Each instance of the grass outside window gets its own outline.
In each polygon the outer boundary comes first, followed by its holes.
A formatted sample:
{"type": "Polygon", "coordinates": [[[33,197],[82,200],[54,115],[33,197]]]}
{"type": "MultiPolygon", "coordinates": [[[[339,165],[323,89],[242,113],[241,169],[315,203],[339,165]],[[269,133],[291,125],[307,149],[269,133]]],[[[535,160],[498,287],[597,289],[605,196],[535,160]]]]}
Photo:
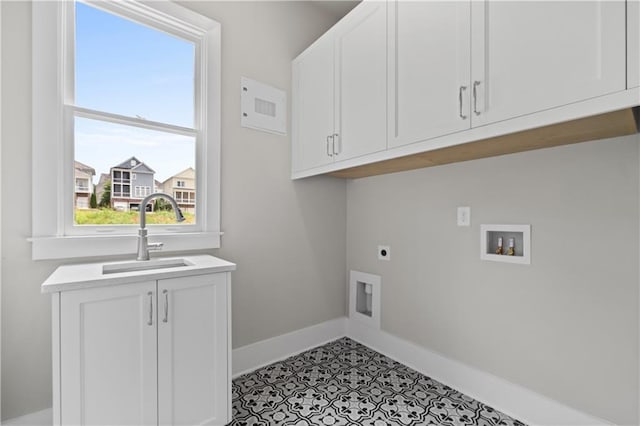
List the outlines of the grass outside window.
{"type": "MultiPolygon", "coordinates": [[[[75,210],[75,223],[78,225],[126,225],[139,224],[139,211],[118,211],[106,208],[101,209],[89,209],[75,210]]],[[[176,219],[174,211],[162,211],[146,212],[146,224],[176,224],[176,219]]],[[[195,221],[195,216],[193,213],[183,212],[185,219],[184,224],[193,224],[195,221]]]]}

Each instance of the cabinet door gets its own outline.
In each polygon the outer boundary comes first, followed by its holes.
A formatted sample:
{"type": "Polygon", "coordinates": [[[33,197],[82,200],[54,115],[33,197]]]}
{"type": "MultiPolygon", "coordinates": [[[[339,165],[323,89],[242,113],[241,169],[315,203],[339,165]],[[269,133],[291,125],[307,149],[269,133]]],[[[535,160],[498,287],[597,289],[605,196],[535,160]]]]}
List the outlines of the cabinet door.
{"type": "Polygon", "coordinates": [[[293,103],[292,107],[293,115],[292,160],[294,171],[304,170],[328,164],[333,162],[333,153],[332,138],[334,130],[334,40],[329,36],[324,36],[294,61],[292,66],[293,80],[293,103]]]}
{"type": "Polygon", "coordinates": [[[224,425],[231,420],[229,416],[230,380],[228,368],[228,286],[226,273],[162,280],[158,281],[159,310],[158,327],[158,381],[159,425],[224,425]]]}
{"type": "Polygon", "coordinates": [[[572,103],[625,89],[625,1],[500,1],[472,2],[472,90],[477,96],[472,102],[472,126],[477,126],[572,103]]]}
{"type": "Polygon", "coordinates": [[[627,64],[628,68],[627,81],[627,87],[631,88],[640,86],[640,0],[627,0],[627,64]]]}
{"type": "Polygon", "coordinates": [[[61,416],[63,425],[157,425],[157,350],[155,309],[156,305],[156,285],[154,281],[142,283],[63,292],[60,301],[61,416]]]}
{"type": "Polygon", "coordinates": [[[387,5],[385,1],[365,1],[344,18],[334,29],[336,40],[336,79],[339,85],[336,87],[337,99],[335,110],[336,124],[335,129],[336,161],[347,159],[386,149],[387,96],[386,89],[387,80],[386,27],[387,5]]]}
{"type": "Polygon", "coordinates": [[[390,50],[389,73],[389,147],[399,146],[463,130],[470,129],[469,87],[470,75],[470,13],[471,5],[469,1],[441,2],[404,1],[400,0],[389,3],[389,46],[390,50]]]}

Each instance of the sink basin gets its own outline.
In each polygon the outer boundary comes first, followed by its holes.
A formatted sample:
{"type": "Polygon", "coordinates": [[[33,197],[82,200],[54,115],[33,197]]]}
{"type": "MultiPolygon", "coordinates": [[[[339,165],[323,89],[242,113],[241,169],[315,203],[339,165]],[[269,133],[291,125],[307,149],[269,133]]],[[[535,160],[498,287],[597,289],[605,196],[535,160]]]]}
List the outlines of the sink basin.
{"type": "Polygon", "coordinates": [[[103,274],[123,273],[130,272],[135,272],[151,270],[172,268],[188,266],[192,266],[194,264],[182,258],[173,258],[171,259],[158,259],[146,261],[132,261],[103,265],[102,270],[103,274]]]}

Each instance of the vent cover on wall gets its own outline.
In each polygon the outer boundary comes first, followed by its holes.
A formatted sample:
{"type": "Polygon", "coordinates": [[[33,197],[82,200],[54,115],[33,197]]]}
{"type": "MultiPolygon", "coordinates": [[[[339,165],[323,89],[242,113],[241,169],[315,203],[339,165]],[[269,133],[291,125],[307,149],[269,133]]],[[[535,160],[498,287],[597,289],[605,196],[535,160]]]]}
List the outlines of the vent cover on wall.
{"type": "Polygon", "coordinates": [[[245,127],[277,134],[286,135],[286,92],[248,78],[241,77],[241,125],[245,127]]]}

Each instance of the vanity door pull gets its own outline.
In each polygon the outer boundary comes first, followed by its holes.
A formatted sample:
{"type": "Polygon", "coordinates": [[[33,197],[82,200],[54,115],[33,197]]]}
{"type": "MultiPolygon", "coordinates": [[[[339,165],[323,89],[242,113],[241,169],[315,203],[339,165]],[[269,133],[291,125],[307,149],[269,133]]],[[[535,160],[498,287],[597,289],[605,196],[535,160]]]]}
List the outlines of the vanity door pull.
{"type": "Polygon", "coordinates": [[[169,305],[168,296],[168,290],[164,289],[163,291],[164,297],[164,315],[163,322],[166,323],[168,322],[168,303],[169,305]]]}
{"type": "Polygon", "coordinates": [[[459,115],[461,119],[465,120],[467,117],[463,112],[463,90],[464,92],[467,88],[467,86],[460,86],[459,91],[459,115]]]}
{"type": "Polygon", "coordinates": [[[334,133],[332,137],[333,141],[333,151],[334,155],[337,155],[341,153],[342,149],[342,143],[339,134],[335,133],[334,133]],[[338,148],[336,151],[336,142],[337,141],[338,148]]]}
{"type": "Polygon", "coordinates": [[[148,320],[147,325],[152,326],[153,324],[153,291],[152,293],[151,291],[146,294],[149,296],[149,316],[148,320]]]}

